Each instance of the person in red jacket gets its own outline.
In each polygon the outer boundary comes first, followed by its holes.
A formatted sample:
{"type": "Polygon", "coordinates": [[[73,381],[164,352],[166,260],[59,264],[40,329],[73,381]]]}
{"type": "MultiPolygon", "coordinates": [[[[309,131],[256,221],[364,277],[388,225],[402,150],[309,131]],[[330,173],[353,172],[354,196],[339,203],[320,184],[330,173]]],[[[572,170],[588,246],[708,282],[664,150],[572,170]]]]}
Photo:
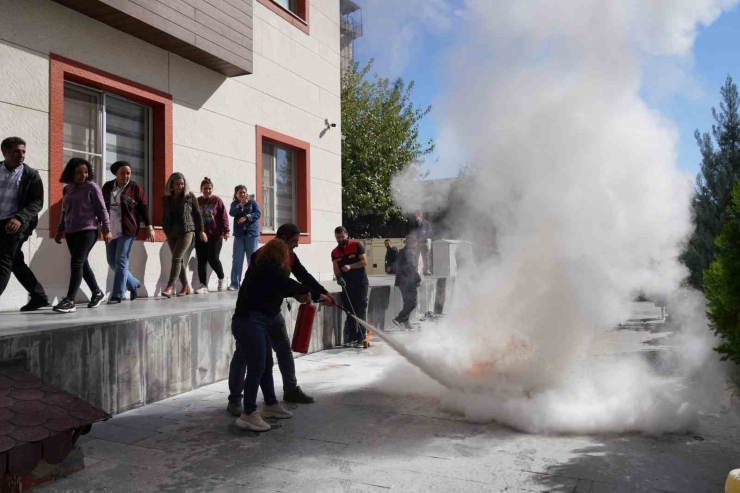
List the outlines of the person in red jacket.
{"type": "Polygon", "coordinates": [[[137,290],[140,286],[140,281],[129,272],[129,261],[130,253],[142,223],[147,227],[147,240],[151,242],[155,241],[155,235],[151,220],[145,191],[139,184],[131,180],[132,170],[130,163],[123,161],[117,161],[111,165],[110,171],[116,178],[104,184],[102,191],[105,204],[109,214],[111,225],[112,240],[106,247],[107,260],[109,267],[115,272],[111,295],[107,304],[114,304],[121,303],[128,289],[131,302],[137,298],[137,290]]]}
{"type": "Polygon", "coordinates": [[[224,272],[220,258],[220,254],[224,241],[228,240],[230,233],[228,215],[223,201],[217,196],[213,194],[213,182],[206,176],[201,183],[201,195],[198,199],[198,204],[202,213],[207,242],[203,242],[196,239],[196,253],[200,286],[194,293],[199,294],[208,294],[207,265],[211,266],[218,279],[218,292],[226,289],[224,272]]]}
{"type": "MultiPolygon", "coordinates": [[[[368,300],[369,282],[366,272],[367,261],[364,246],[359,242],[349,239],[347,228],[339,225],[335,230],[335,238],[338,245],[331,253],[334,273],[339,284],[344,288],[342,300],[344,308],[353,311],[355,316],[363,320],[366,319],[368,300]]],[[[347,344],[364,348],[369,347],[366,343],[367,335],[363,327],[358,324],[354,318],[347,317],[344,328],[344,337],[347,344]]]]}

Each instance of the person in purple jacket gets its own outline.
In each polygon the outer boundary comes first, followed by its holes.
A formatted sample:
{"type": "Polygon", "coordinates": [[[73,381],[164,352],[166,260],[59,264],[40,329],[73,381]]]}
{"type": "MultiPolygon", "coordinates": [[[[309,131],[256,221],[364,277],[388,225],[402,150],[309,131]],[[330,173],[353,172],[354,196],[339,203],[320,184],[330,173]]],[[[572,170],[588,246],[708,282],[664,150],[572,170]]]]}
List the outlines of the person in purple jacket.
{"type": "Polygon", "coordinates": [[[207,265],[211,266],[218,279],[218,292],[226,289],[224,272],[220,258],[223,242],[228,240],[230,234],[229,221],[225,206],[221,198],[213,194],[213,182],[206,176],[201,183],[201,190],[202,196],[197,198],[203,218],[204,228],[208,242],[203,242],[196,239],[196,250],[198,273],[201,288],[195,289],[196,294],[208,294],[207,279],[207,265]]]}
{"type": "Polygon", "coordinates": [[[94,181],[94,170],[88,161],[80,158],[72,158],[66,165],[59,182],[64,183],[62,212],[55,237],[56,243],[62,244],[62,235],[66,236],[67,244],[71,257],[71,273],[67,295],[60,303],[53,307],[54,312],[69,313],[76,311],[75,299],[83,278],[93,294],[87,308],[96,308],[105,300],[105,295],[98,285],[88,261],[89,254],[98,239],[98,229],[102,230],[107,245],[112,239],[109,217],[101,189],[94,181]]]}

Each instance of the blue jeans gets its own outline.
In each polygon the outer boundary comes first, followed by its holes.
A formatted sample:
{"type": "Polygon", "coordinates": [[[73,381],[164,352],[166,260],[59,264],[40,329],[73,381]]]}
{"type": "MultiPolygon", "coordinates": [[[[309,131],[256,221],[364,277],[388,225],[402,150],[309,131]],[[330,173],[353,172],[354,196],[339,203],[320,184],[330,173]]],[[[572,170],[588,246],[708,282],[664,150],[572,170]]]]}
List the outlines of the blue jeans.
{"type": "MultiPolygon", "coordinates": [[[[288,334],[284,318],[281,313],[269,322],[268,329],[271,344],[276,354],[280,371],[282,376],[284,393],[294,392],[297,387],[297,380],[294,360],[291,348],[291,340],[288,334]]],[[[230,393],[228,398],[229,402],[238,403],[242,398],[242,393],[245,386],[244,381],[247,365],[244,353],[240,351],[238,343],[230,364],[229,381],[229,387],[230,393]]]]}
{"type": "Polygon", "coordinates": [[[130,291],[135,290],[141,282],[132,276],[128,269],[130,252],[135,240],[136,236],[122,236],[113,240],[106,246],[107,262],[110,267],[115,273],[111,295],[111,297],[123,298],[126,290],[130,291]]]}
{"type": "Polygon", "coordinates": [[[257,410],[256,400],[258,388],[261,388],[266,405],[275,405],[278,401],[274,390],[272,349],[269,332],[269,326],[273,323],[273,319],[255,312],[251,312],[248,317],[233,317],[232,322],[232,333],[236,340],[237,350],[243,355],[246,360],[247,373],[244,382],[244,413],[249,414],[257,410]]]}
{"type": "Polygon", "coordinates": [[[234,237],[233,260],[231,274],[231,286],[238,288],[241,283],[244,271],[243,272],[244,259],[246,255],[247,263],[249,263],[252,255],[257,249],[259,245],[259,237],[257,236],[250,237],[246,236],[239,237],[234,237]]]}

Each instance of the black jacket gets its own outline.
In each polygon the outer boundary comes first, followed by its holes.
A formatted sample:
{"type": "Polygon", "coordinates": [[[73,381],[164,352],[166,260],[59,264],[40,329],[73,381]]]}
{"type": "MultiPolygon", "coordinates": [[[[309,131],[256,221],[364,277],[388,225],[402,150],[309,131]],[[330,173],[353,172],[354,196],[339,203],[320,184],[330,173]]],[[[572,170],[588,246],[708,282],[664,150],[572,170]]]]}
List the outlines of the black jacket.
{"type": "Polygon", "coordinates": [[[253,311],[269,317],[274,317],[279,315],[283,299],[287,297],[295,297],[309,292],[308,288],[292,279],[274,261],[266,261],[249,267],[245,281],[240,288],[234,317],[246,317],[253,311]]]}
{"type": "Polygon", "coordinates": [[[421,277],[418,272],[418,265],[416,261],[417,257],[412,249],[407,246],[400,250],[395,266],[395,270],[396,276],[394,285],[403,288],[417,287],[415,286],[422,281],[421,277]]]}
{"type": "MultiPolygon", "coordinates": [[[[291,272],[298,282],[305,286],[309,289],[313,301],[317,302],[321,294],[328,294],[328,292],[307,270],[302,264],[295,253],[291,251],[290,260],[291,272]]],[[[252,254],[249,264],[250,268],[247,271],[245,275],[247,278],[252,265],[255,265],[256,256],[259,249],[252,254]]]]}
{"type": "Polygon", "coordinates": [[[38,171],[24,164],[24,168],[20,183],[19,194],[19,210],[15,217],[21,221],[21,225],[18,234],[23,237],[29,237],[38,224],[38,215],[42,208],[44,203],[44,192],[43,185],[38,171]]]}

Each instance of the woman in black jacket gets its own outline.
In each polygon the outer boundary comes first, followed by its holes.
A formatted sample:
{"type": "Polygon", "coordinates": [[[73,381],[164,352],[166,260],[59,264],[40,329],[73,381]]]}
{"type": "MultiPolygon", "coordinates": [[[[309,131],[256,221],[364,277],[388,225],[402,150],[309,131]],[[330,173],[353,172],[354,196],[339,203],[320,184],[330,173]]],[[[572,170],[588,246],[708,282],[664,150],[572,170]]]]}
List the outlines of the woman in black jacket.
{"type": "Polygon", "coordinates": [[[284,240],[273,239],[257,252],[254,264],[248,269],[246,278],[240,289],[235,312],[232,322],[232,333],[236,340],[237,348],[247,360],[247,373],[244,385],[244,412],[236,421],[236,425],[240,428],[253,431],[268,431],[271,427],[261,418],[270,417],[281,419],[289,418],[293,415],[279,404],[275,393],[272,370],[273,365],[272,350],[269,328],[276,323],[281,323],[280,312],[283,299],[287,297],[293,297],[301,303],[307,303],[311,301],[309,289],[298,282],[290,278],[290,248],[284,240]],[[260,413],[257,409],[256,401],[258,388],[262,389],[265,405],[260,413]]]}

